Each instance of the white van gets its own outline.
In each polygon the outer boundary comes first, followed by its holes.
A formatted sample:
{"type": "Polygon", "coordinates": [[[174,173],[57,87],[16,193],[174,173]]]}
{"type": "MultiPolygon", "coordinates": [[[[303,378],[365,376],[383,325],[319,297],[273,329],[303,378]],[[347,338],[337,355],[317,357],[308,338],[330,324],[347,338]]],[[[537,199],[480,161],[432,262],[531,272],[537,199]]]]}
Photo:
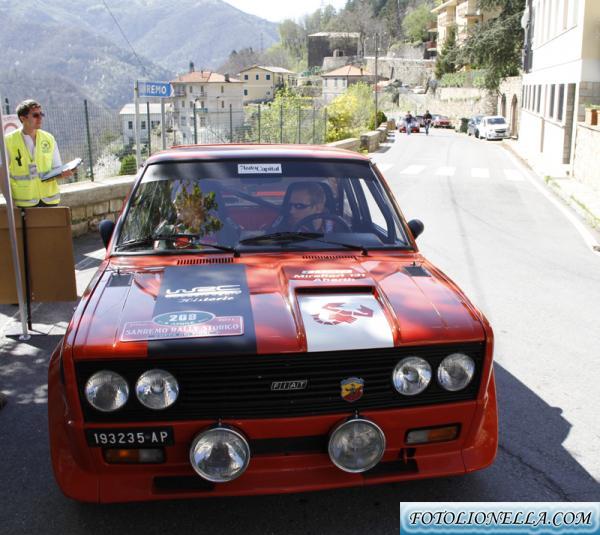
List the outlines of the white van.
{"type": "Polygon", "coordinates": [[[509,137],[509,129],[505,119],[503,116],[484,116],[479,125],[479,137],[489,140],[494,139],[501,139],[509,137]]]}

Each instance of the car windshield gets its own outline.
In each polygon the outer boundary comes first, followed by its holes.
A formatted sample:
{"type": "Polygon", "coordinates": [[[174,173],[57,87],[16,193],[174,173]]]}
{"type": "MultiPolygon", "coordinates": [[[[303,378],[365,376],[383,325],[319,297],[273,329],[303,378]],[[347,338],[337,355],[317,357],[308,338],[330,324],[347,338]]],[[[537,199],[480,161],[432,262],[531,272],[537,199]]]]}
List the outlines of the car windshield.
{"type": "Polygon", "coordinates": [[[149,165],[132,195],[120,225],[114,252],[128,254],[178,252],[205,250],[209,252],[230,251],[241,254],[245,251],[327,249],[352,248],[366,250],[374,248],[411,248],[396,211],[380,181],[367,162],[352,162],[312,160],[243,162],[227,160],[215,162],[168,162],[149,165]]]}
{"type": "Polygon", "coordinates": [[[488,124],[505,124],[505,119],[501,117],[492,117],[487,119],[488,124]]]}

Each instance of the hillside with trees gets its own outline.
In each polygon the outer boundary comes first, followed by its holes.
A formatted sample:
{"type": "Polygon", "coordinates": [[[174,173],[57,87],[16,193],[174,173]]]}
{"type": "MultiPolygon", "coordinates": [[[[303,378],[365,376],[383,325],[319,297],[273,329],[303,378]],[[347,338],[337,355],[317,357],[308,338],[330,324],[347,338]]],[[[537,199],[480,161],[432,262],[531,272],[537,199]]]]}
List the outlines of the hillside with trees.
{"type": "Polygon", "coordinates": [[[220,65],[220,71],[237,72],[254,64],[277,65],[299,72],[307,69],[307,47],[308,35],[320,32],[360,32],[361,47],[368,54],[374,54],[374,35],[379,33],[381,50],[386,50],[398,42],[420,42],[427,39],[427,27],[435,18],[430,12],[438,0],[348,0],[344,8],[337,11],[330,5],[305,16],[298,20],[287,19],[278,24],[279,42],[261,53],[255,48],[236,49],[231,52],[227,61],[220,65]]]}

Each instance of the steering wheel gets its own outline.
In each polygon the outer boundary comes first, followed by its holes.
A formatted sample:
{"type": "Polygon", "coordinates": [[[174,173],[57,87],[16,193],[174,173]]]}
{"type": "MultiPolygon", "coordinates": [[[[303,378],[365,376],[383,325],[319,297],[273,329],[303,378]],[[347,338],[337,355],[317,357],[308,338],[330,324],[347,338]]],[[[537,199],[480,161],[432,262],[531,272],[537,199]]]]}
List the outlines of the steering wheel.
{"type": "Polygon", "coordinates": [[[308,226],[308,224],[318,219],[330,220],[342,227],[342,232],[351,232],[350,226],[346,222],[343,218],[337,215],[324,212],[320,212],[305,217],[295,224],[293,231],[298,232],[302,227],[306,227],[311,232],[315,231],[312,227],[312,225],[308,226]]]}

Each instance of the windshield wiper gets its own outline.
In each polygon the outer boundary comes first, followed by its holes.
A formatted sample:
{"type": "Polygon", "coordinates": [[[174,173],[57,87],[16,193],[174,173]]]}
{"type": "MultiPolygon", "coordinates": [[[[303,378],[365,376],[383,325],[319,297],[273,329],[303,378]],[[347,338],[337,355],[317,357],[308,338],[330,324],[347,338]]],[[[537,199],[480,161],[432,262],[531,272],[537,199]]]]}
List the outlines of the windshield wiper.
{"type": "MultiPolygon", "coordinates": [[[[157,240],[165,240],[174,241],[179,238],[188,238],[192,239],[200,237],[200,234],[177,233],[175,234],[165,234],[153,235],[126,241],[116,246],[116,250],[123,250],[148,245],[157,240]]],[[[206,247],[210,247],[215,249],[233,253],[235,257],[239,257],[239,251],[234,247],[211,243],[194,241],[189,243],[192,245],[196,245],[206,247]]]]}
{"type": "Polygon", "coordinates": [[[355,244],[351,244],[324,239],[324,233],[314,232],[293,232],[278,232],[256,236],[249,238],[243,239],[238,242],[241,245],[260,245],[266,242],[279,242],[288,243],[313,240],[323,243],[340,246],[355,250],[360,250],[363,256],[367,256],[368,252],[367,248],[361,245],[355,244]]]}

